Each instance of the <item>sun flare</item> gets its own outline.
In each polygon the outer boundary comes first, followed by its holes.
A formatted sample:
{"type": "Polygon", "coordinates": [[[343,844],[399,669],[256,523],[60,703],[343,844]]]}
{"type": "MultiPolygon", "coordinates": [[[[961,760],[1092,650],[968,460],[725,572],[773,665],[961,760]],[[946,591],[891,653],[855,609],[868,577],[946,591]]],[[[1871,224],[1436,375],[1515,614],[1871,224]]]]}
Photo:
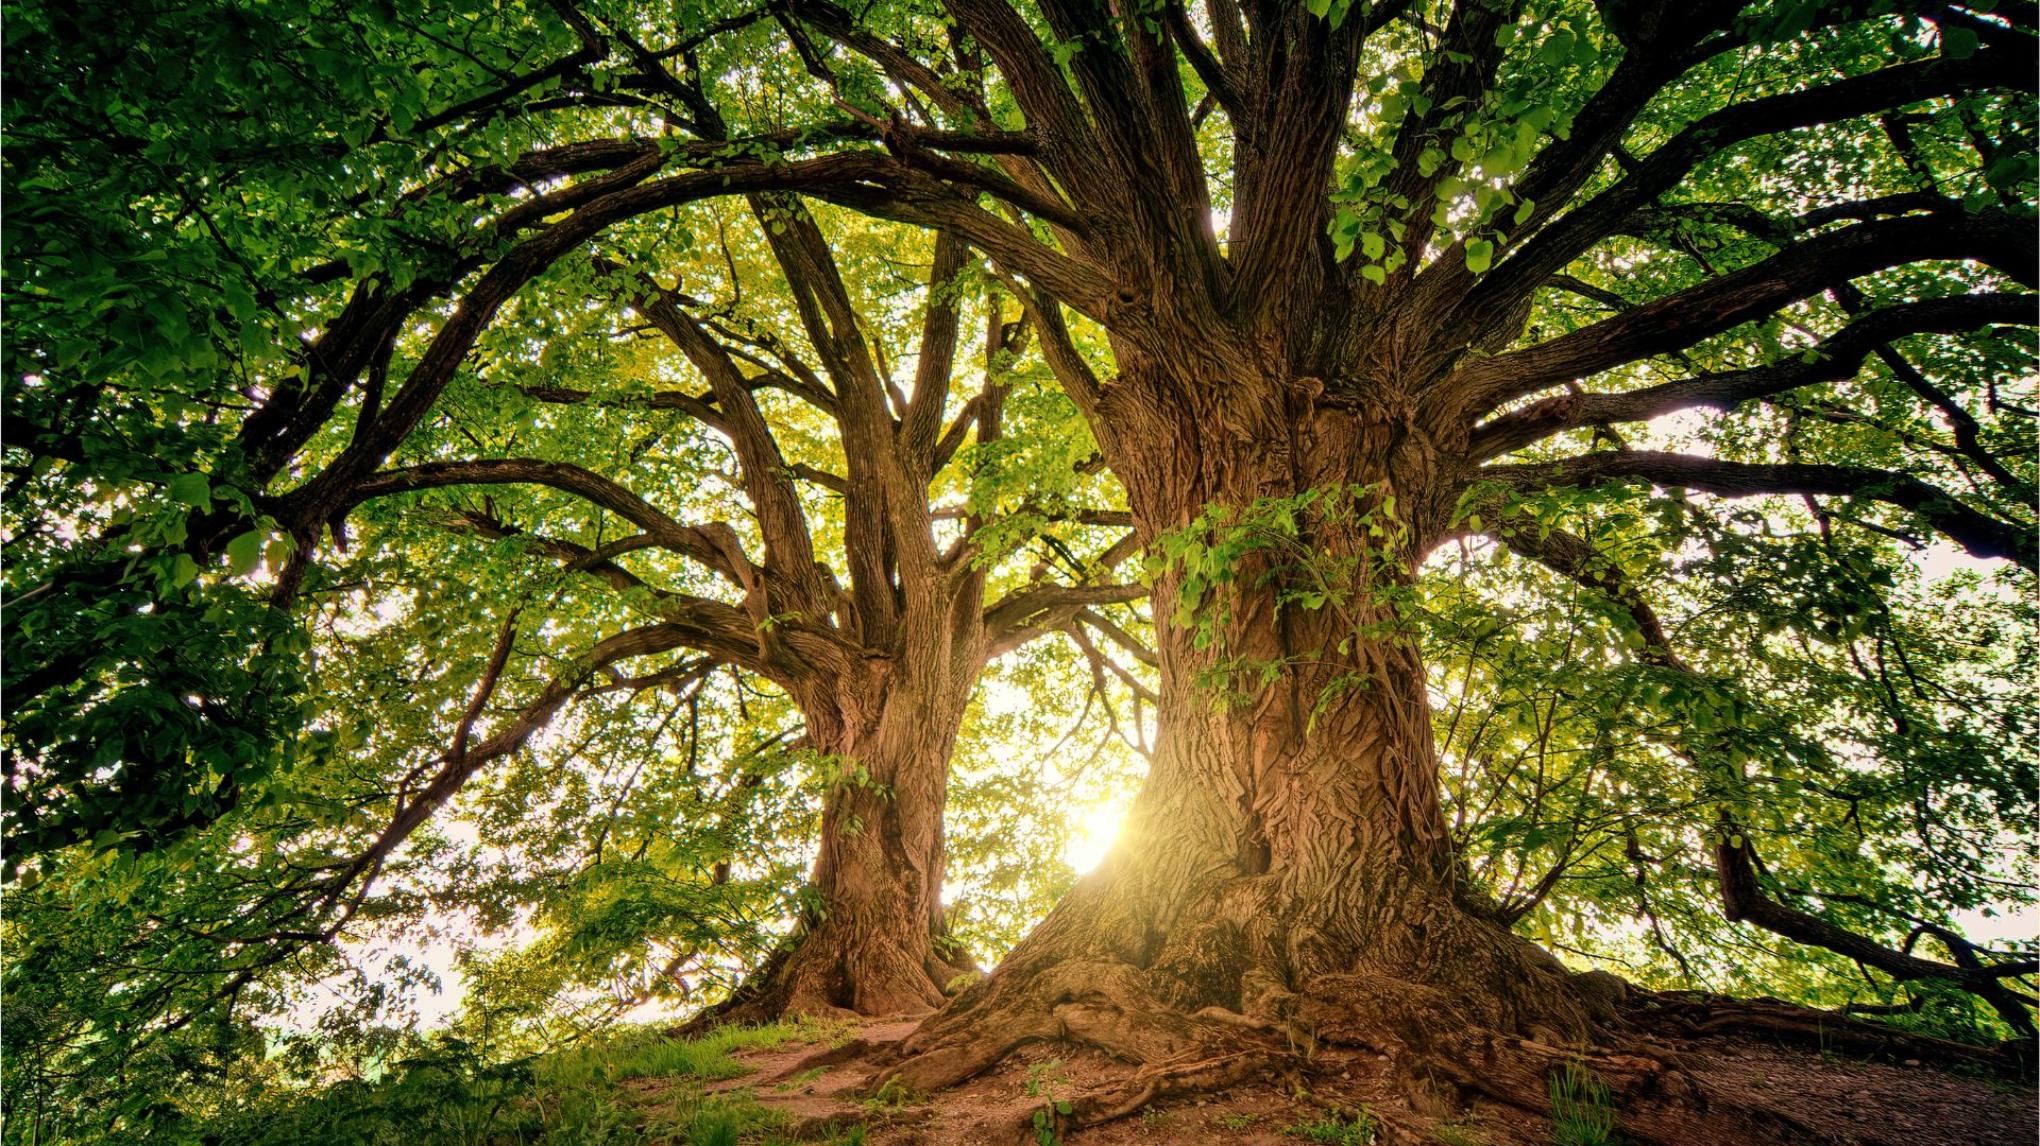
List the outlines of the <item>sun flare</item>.
{"type": "Polygon", "coordinates": [[[1117,841],[1130,805],[1130,795],[1073,809],[1070,821],[1071,829],[1064,851],[1065,861],[1080,875],[1087,874],[1103,860],[1117,841]]]}

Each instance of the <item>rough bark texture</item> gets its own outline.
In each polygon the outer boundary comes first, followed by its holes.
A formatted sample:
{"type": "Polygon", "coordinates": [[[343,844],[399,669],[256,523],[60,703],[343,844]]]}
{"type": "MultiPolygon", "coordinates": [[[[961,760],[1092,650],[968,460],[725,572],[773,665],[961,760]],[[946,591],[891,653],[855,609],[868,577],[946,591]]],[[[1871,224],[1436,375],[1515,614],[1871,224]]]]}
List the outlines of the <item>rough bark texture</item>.
{"type": "Polygon", "coordinates": [[[840,778],[825,797],[817,858],[810,881],[815,905],[792,940],[727,1006],[714,1011],[715,1021],[760,1021],[791,1014],[828,1015],[846,1011],[862,1015],[921,1014],[941,1005],[944,987],[967,969],[967,961],[952,962],[936,949],[943,932],[941,893],[945,860],[943,826],[949,759],[977,669],[974,657],[969,667],[926,663],[947,660],[938,655],[895,667],[874,658],[859,687],[842,689],[834,702],[809,702],[808,741],[840,778]]]}
{"type": "Polygon", "coordinates": [[[781,506],[774,520],[761,513],[769,548],[755,594],[762,668],[801,703],[808,743],[835,778],[825,799],[811,910],[784,951],[702,1022],[763,1020],[796,1013],[923,1014],[942,1002],[943,988],[965,970],[935,948],[942,933],[943,817],[950,754],[975,682],[988,657],[1056,627],[1086,605],[1138,595],[1121,586],[1068,586],[1037,579],[989,604],[976,547],[969,539],[938,547],[929,488],[968,430],[982,443],[998,438],[1004,390],[992,365],[1016,349],[1017,326],[1005,322],[995,298],[987,308],[984,387],[944,429],[957,354],[959,306],[953,281],[964,265],[964,244],[946,235],[935,240],[912,397],[900,395],[866,338],[825,236],[805,208],[791,199],[754,199],[805,330],[836,397],[831,411],[842,433],[845,473],[833,482],[843,495],[846,588],[822,578],[781,457],[729,354],[666,296],[640,297],[641,309],[687,351],[712,384],[758,503],[781,506]],[[809,619],[831,615],[836,622],[823,630],[809,619]]]}
{"type": "MultiPolygon", "coordinates": [[[[1897,212],[1781,244],[1777,255],[1563,336],[1520,347],[1537,289],[1719,150],[1788,125],[1815,125],[2003,78],[2001,56],[1964,71],[1936,60],[1724,108],[1695,122],[1601,191],[1582,193],[1658,90],[1729,46],[1736,5],[1646,5],[1620,18],[1621,64],[1515,182],[1524,211],[1477,263],[1431,211],[1453,168],[1420,155],[1448,106],[1478,100],[1496,81],[1509,5],[1455,4],[1421,80],[1430,111],[1406,111],[1383,180],[1390,230],[1413,259],[1366,282],[1358,259],[1339,260],[1329,240],[1336,158],[1367,37],[1404,10],[1390,3],[1319,22],[1300,5],[1208,5],[1213,52],[1184,19],[1162,30],[1106,6],[1044,3],[1053,38],[1076,47],[1063,70],[1024,20],[995,0],[951,0],[947,10],[989,53],[1038,146],[1013,177],[1066,195],[1078,217],[1059,221],[1053,250],[970,216],[949,222],[1038,289],[1028,303],[1048,361],[1087,418],[1150,546],[1219,512],[1239,524],[1276,499],[1296,512],[1278,544],[1240,553],[1229,581],[1172,567],[1154,586],[1161,687],[1158,754],[1118,847],[993,974],[942,1009],[899,1049],[889,1077],[919,1090],[954,1084],[1030,1040],[1070,1039],[1146,1065],[1128,1089],[1077,1102],[1077,1122],[1115,1117],[1172,1088],[1215,1085],[1331,1040],[1387,1051],[1418,1094],[1463,1087],[1541,1111],[1549,1071],[1613,1028],[1622,989],[1602,976],[1571,976],[1459,883],[1440,812],[1423,668],[1386,600],[1453,526],[1458,497],[1477,481],[1586,483],[1591,473],[1518,474],[1473,439],[1504,406],[1627,362],[1680,350],[1878,269],[1926,258],[1973,258],[2028,283],[2031,267],[2006,255],[2008,216],[1897,212]],[[1226,241],[1216,238],[1195,124],[1212,101],[1225,109],[1234,151],[1226,241]],[[1117,376],[1097,379],[1062,323],[1062,306],[1095,320],[1110,338],[1117,376]],[[1179,47],[1210,94],[1194,113],[1176,62],[1179,47]]],[[[1648,1053],[1589,1057],[1632,1100],[1679,1091],[1677,1075],[1648,1053]]],[[[1885,500],[1953,520],[1928,489],[1885,500]]],[[[1766,474],[1762,492],[1798,492],[1806,474],[1766,474]]],[[[1721,483],[1713,470],[1656,479],[1702,490],[1721,483]]],[[[1626,455],[1585,455],[1580,471],[1626,455]]]]}
{"type": "MultiPolygon", "coordinates": [[[[1328,1038],[1393,1052],[1416,1078],[1479,1082],[1455,1065],[1472,1061],[1474,1039],[1523,1039],[1548,1047],[1575,1046],[1588,1035],[1592,1010],[1555,959],[1486,918],[1461,893],[1441,811],[1424,671],[1411,641],[1396,631],[1388,599],[1447,516],[1435,449],[1406,423],[1375,410],[1318,407],[1310,377],[1247,375],[1224,402],[1174,404],[1186,387],[1153,385],[1131,372],[1106,389],[1106,400],[1140,421],[1111,447],[1138,520],[1151,537],[1184,527],[1215,505],[1249,517],[1255,502],[1341,488],[1301,511],[1293,544],[1249,552],[1231,579],[1193,598],[1199,623],[1178,624],[1171,611],[1183,592],[1184,571],[1171,567],[1154,586],[1162,688],[1158,754],[1118,847],[992,975],[931,1020],[910,1040],[896,1076],[914,1089],[941,1087],[981,1070],[1027,1040],[1071,1038],[1140,1062],[1207,1069],[1212,1060],[1262,1061],[1271,1050],[1301,1052],[1328,1038]],[[1328,574],[1341,591],[1315,609],[1284,597],[1328,574]]],[[[1195,363],[1150,365],[1179,377],[1195,363]]]]}

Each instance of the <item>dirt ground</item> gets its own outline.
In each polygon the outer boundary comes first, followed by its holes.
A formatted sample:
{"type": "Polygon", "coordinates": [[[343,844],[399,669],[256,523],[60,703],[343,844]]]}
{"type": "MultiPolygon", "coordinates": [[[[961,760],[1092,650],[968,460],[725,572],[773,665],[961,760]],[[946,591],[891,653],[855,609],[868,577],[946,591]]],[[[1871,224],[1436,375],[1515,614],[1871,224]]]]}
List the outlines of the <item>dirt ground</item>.
{"type": "MultiPolygon", "coordinates": [[[[1663,1040],[1701,1097],[1730,1095],[1745,1109],[1755,1106],[1769,1130],[1713,1139],[1720,1142],[1834,1143],[1852,1146],[2031,1146],[2040,1123],[2034,1085],[1895,1062],[1866,1061],[1736,1037],[1663,1040]]],[[[1133,1069],[1096,1053],[1044,1044],[1025,1048],[992,1072],[928,1099],[886,1101],[870,1096],[875,1056],[914,1030],[914,1021],[877,1022],[849,1031],[836,1047],[790,1046],[741,1056],[754,1073],[711,1089],[748,1090],[759,1102],[784,1114],[801,1137],[824,1140],[863,1124],[868,1146],[1039,1146],[1034,1114],[1133,1069]]],[[[1206,1095],[1158,1102],[1114,1123],[1066,1131],[1058,1140],[1074,1146],[1128,1146],[1165,1143],[1220,1143],[1232,1146],[1292,1146],[1307,1142],[1441,1143],[1445,1146],[1547,1146],[1554,1141],[1552,1123],[1518,1109],[1480,1102],[1443,1115],[1419,1113],[1391,1080],[1384,1059],[1373,1054],[1326,1051],[1298,1072],[1206,1095]],[[1373,1137],[1312,1138],[1310,1126],[1350,1125],[1364,1119],[1373,1137]]],[[[1619,1099],[1614,1111],[1618,1141],[1625,1137],[1619,1099]]]]}

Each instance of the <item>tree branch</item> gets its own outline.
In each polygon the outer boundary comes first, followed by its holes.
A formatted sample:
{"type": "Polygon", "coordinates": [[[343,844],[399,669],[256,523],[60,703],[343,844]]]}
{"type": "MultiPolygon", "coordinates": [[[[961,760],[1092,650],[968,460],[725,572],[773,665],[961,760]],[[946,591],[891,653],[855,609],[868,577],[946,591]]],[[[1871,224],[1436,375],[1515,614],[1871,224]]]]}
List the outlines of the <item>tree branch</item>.
{"type": "Polygon", "coordinates": [[[2030,1036],[2034,1029],[2032,1017],[2026,1006],[2004,991],[2000,978],[2033,973],[2033,961],[2021,960],[2007,966],[1966,968],[1924,959],[1892,949],[1814,915],[1789,907],[1764,894],[1758,879],[1756,853],[1749,835],[1724,814],[1715,846],[1718,880],[1725,918],[1731,922],[1750,922],[1787,938],[1828,949],[1867,966],[1876,967],[1900,981],[1928,979],[1950,982],[1984,998],[2010,1026],[2030,1036]]]}
{"type": "Polygon", "coordinates": [[[1558,396],[1500,416],[1476,428],[1469,443],[1469,456],[1482,461],[1576,426],[1644,421],[1686,408],[1707,407],[1725,411],[1741,403],[1816,384],[1854,377],[1864,360],[1895,338],[1924,333],[1959,333],[1994,324],[2033,324],[2040,313],[2040,296],[2016,294],[1978,294],[1906,303],[1861,313],[1832,336],[1792,360],[1762,367],[1709,374],[1627,392],[1558,396]]]}
{"type": "Polygon", "coordinates": [[[1992,48],[1966,61],[1941,58],[1904,64],[1791,93],[1742,102],[1706,116],[1686,127],[1611,187],[1548,224],[1480,280],[1439,330],[1479,330],[1602,238],[1614,233],[1633,212],[1647,205],[1675,185],[1702,160],[1752,138],[1872,114],[1933,98],[1991,86],[2022,91],[2030,82],[2028,61],[2024,56],[1992,48]]]}
{"type": "Polygon", "coordinates": [[[1977,557],[2010,559],[2032,571],[2040,562],[2032,529],[1988,516],[1960,502],[1951,495],[1910,475],[1863,467],[1816,464],[1759,464],[1647,451],[1620,451],[1585,455],[1557,462],[1483,467],[1473,472],[1479,477],[1499,481],[1512,488],[1529,490],[1561,486],[1586,486],[1626,479],[1643,479],[1662,486],[1691,489],[1731,498],[1775,494],[1848,496],[1876,500],[1910,510],[1977,557]]]}
{"type": "Polygon", "coordinates": [[[343,504],[342,513],[372,498],[452,486],[500,484],[540,485],[567,492],[630,521],[655,538],[663,546],[690,558],[746,589],[755,585],[759,570],[746,558],[735,530],[721,521],[693,527],[676,521],[612,480],[570,463],[514,458],[429,463],[376,473],[353,485],[343,504]]]}
{"type": "Polygon", "coordinates": [[[1515,352],[1465,364],[1439,384],[1457,405],[1476,416],[1517,397],[1660,353],[1679,350],[1857,276],[1881,269],[1929,259],[1968,259],[2004,270],[2026,286],[2040,278],[2040,269],[2024,225],[2000,210],[1975,215],[1913,216],[1857,224],[1805,240],[1755,264],[1635,308],[1572,333],[1515,352]]]}
{"type": "Polygon", "coordinates": [[[1016,590],[987,608],[984,615],[988,660],[1020,646],[1036,636],[1066,627],[1078,614],[1096,605],[1127,602],[1144,598],[1150,590],[1139,584],[1107,584],[1103,585],[1036,585],[1016,590]]]}

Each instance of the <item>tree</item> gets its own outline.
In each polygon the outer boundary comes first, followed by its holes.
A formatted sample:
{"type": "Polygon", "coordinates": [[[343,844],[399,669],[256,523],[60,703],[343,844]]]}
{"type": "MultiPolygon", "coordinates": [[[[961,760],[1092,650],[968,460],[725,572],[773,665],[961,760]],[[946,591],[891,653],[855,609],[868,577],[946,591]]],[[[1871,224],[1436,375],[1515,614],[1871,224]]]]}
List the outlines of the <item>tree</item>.
{"type": "MultiPolygon", "coordinates": [[[[15,153],[18,182],[75,183],[80,201],[47,208],[50,229],[78,234],[126,213],[131,196],[182,187],[172,214],[143,218],[119,267],[175,262],[187,298],[154,299],[133,344],[84,337],[66,290],[89,279],[51,242],[18,284],[35,333],[18,341],[21,472],[12,492],[30,528],[14,539],[34,616],[9,628],[23,673],[9,685],[16,712],[11,833],[18,857],[91,843],[142,852],[169,846],[260,796],[295,732],[288,710],[301,642],[282,611],[349,586],[319,552],[389,545],[390,523],[350,533],[364,505],[426,490],[453,490],[459,503],[427,514],[467,538],[507,543],[578,577],[578,588],[505,588],[495,615],[472,622],[495,633],[439,754],[398,781],[376,837],[267,898],[233,931],[244,957],[217,967],[228,998],[303,943],[332,940],[352,918],[390,857],[483,768],[517,751],[575,701],[621,689],[693,690],[715,664],[785,689],[806,723],[799,747],[830,779],[804,932],[740,999],[747,1015],[846,1008],[873,1014],[927,1009],[968,959],[939,956],[946,760],[983,663],[1046,632],[1113,623],[1099,613],[1145,592],[1108,579],[1127,554],[1124,513],[1089,507],[1104,487],[1079,428],[1008,448],[999,438],[1008,390],[1029,373],[1025,317],[1006,313],[961,241],[888,233],[866,243],[933,243],[922,282],[876,295],[841,275],[841,252],[799,200],[761,192],[747,200],[759,226],[698,212],[683,225],[557,232],[548,213],[637,184],[666,160],[666,146],[648,139],[528,147],[544,119],[503,130],[510,100],[546,94],[579,114],[604,102],[553,92],[585,84],[599,35],[578,16],[555,29],[579,49],[507,85],[493,60],[519,56],[520,15],[501,27],[452,24],[464,46],[412,24],[399,33],[442,46],[450,72],[487,72],[486,95],[427,112],[406,64],[357,76],[358,61],[286,21],[239,23],[234,52],[274,53],[284,71],[340,72],[338,108],[308,92],[291,127],[357,159],[392,142],[390,163],[322,173],[363,185],[300,214],[301,168],[253,164],[241,139],[134,174],[129,137],[89,154],[58,129],[85,104],[113,92],[170,104],[157,77],[114,69],[93,92],[54,96],[33,121],[46,132],[15,153]],[[704,500],[665,490],[648,500],[619,481],[660,438],[702,453],[728,450],[747,521],[684,524],[658,505],[704,500]],[[592,587],[618,599],[566,667],[516,687],[520,637],[566,627],[560,597],[592,587]],[[97,523],[78,506],[138,470],[168,504],[97,523]],[[74,403],[102,385],[149,395],[122,414],[149,432],[80,414],[74,403]],[[184,734],[107,746],[107,728],[140,728],[135,709],[167,707],[184,734]],[[277,632],[248,682],[222,674],[241,628],[277,632]],[[558,384],[576,369],[604,377],[648,371],[684,384],[589,391],[558,384]],[[540,369],[530,368],[531,330],[489,325],[506,303],[547,326],[540,369]],[[307,327],[322,300],[338,306],[292,362],[266,340],[307,327]],[[330,252],[331,226],[352,231],[364,248],[303,270],[286,251],[330,252]],[[104,611],[138,605],[146,640],[107,642],[104,611]],[[401,140],[444,129],[468,155],[420,155],[401,140]],[[641,334],[666,342],[683,368],[637,351],[599,348],[641,334]],[[261,688],[286,695],[259,719],[229,706],[261,688]],[[118,546],[133,538],[150,549],[153,576],[138,577],[118,546]],[[552,240],[519,256],[499,244],[532,227],[552,240]],[[233,208],[207,207],[191,184],[226,183],[233,208]],[[681,268],[717,305],[654,280],[681,268]],[[83,551],[49,543],[52,533],[99,526],[83,551]],[[958,360],[967,321],[983,332],[981,361],[958,360]],[[485,439],[551,453],[474,457],[485,439]],[[439,296],[465,290],[447,325],[430,329],[439,296]],[[215,624],[229,651],[212,658],[192,635],[215,624]],[[631,453],[589,448],[609,434],[640,439],[631,453]],[[244,580],[267,560],[268,608],[244,580]],[[393,114],[359,105],[399,86],[393,114]],[[560,196],[532,187],[593,173],[560,196]],[[1018,551],[1037,543],[1054,560],[1019,564],[1018,551]],[[233,389],[222,387],[222,361],[245,372],[233,389]],[[688,225],[724,236],[695,248],[688,225]],[[966,379],[980,390],[949,410],[966,379]],[[451,220],[455,243],[427,235],[451,220]],[[278,252],[258,266],[243,248],[278,252]]],[[[94,47],[59,15],[27,39],[51,67],[94,47]]],[[[704,118],[696,151],[750,157],[771,149],[704,118]]],[[[161,14],[167,37],[189,40],[196,12],[161,14]]],[[[260,102],[274,79],[266,74],[220,94],[260,102]]],[[[169,144],[188,146],[190,122],[162,129],[169,144]]],[[[1058,414],[1029,399],[1022,425],[1058,414]]]]}
{"type": "MultiPolygon", "coordinates": [[[[709,389],[701,395],[671,389],[615,398],[580,390],[526,387],[527,396],[550,403],[622,402],[693,416],[730,442],[741,492],[757,522],[755,546],[727,524],[683,525],[611,480],[571,464],[508,457],[426,463],[380,470],[354,485],[349,502],[432,488],[522,484],[562,489],[620,516],[639,531],[596,547],[535,535],[528,540],[615,591],[648,595],[646,640],[695,650],[784,688],[804,716],[803,744],[827,778],[810,912],[800,937],[725,1014],[770,1018],[788,1012],[908,1013],[933,1007],[967,961],[942,959],[943,813],[950,751],[985,660],[1038,635],[1075,625],[1078,612],[1140,597],[1142,587],[1098,580],[1129,552],[1123,546],[1073,570],[1086,584],[1059,584],[1044,566],[1027,582],[987,602],[986,578],[997,558],[979,543],[985,520],[972,512],[945,545],[930,491],[967,441],[986,448],[999,440],[1004,395],[1024,324],[1004,321],[994,295],[984,313],[983,388],[952,417],[948,411],[965,288],[965,248],[947,237],[934,244],[910,392],[892,380],[874,323],[851,295],[820,226],[795,200],[753,199],[816,366],[770,330],[687,296],[616,268],[603,271],[635,313],[678,349],[709,389]],[[788,457],[753,392],[771,386],[809,404],[832,422],[842,474],[788,457]],[[669,549],[727,582],[740,604],[651,584],[617,564],[620,555],[644,548],[669,549]],[[812,513],[796,482],[817,486],[837,500],[846,588],[818,555],[812,513]]],[[[462,525],[498,537],[516,528],[469,511],[462,525]]],[[[1074,510],[1081,524],[1113,526],[1118,513],[1074,510]]]]}
{"type": "MultiPolygon", "coordinates": [[[[2025,129],[2014,64],[2032,44],[2021,23],[1937,8],[1938,45],[1893,51],[1873,29],[1892,19],[1845,7],[1744,14],[1732,6],[1543,12],[1469,3],[1435,14],[1393,5],[1316,14],[1293,7],[1212,5],[1205,17],[1044,4],[1049,39],[1001,4],[952,4],[949,12],[987,50],[1041,145],[1034,159],[1077,210],[1056,250],[1000,251],[988,224],[981,242],[1110,332],[1118,375],[1109,385],[1068,377],[1139,522],[1171,559],[1155,591],[1185,608],[1156,615],[1163,670],[1162,741],[1130,832],[1141,843],[1071,894],[992,977],[922,1027],[896,1077],[934,1087],[981,1070],[1017,1042],[1058,1032],[1150,1064],[1193,1061],[1198,1085],[1265,1061],[1237,1028],[1298,1023],[1317,1036],[1388,1047],[1413,1068],[1520,1102],[1537,1102],[1543,1072],[1533,1048],[1581,1039],[1607,1005],[1544,954],[1506,931],[1460,880],[1438,804],[1437,765],[1421,663],[1392,623],[1393,597],[1440,540],[1479,530],[1614,593],[1627,591],[1564,539],[1482,511],[1493,489],[1520,493],[1630,480],[1721,495],[1844,495],[1903,508],[1976,554],[2034,563],[2020,480],[1987,479],[1969,501],[1907,472],[1806,462],[1767,464],[1622,447],[1530,462],[1505,457],[1574,427],[1609,426],[1700,403],[1730,408],[1851,375],[1892,337],[2031,321],[2034,270],[2022,194],[1972,173],[1966,205],[1938,190],[1801,202],[1797,188],[1739,188],[1771,249],[1717,268],[1702,254],[1689,283],[1552,338],[1525,324],[1568,269],[1703,205],[1681,194],[1784,131],[1861,140],[1860,121],[1946,100],[1966,109],[1991,166],[2025,129]],[[1627,383],[1623,367],[1727,340],[1776,314],[1804,324],[1828,292],[1850,320],[1793,360],[1710,370],[1657,386],[1545,397],[1581,379],[1627,383]],[[1232,161],[1227,240],[1213,234],[1198,109],[1223,111],[1232,161]],[[1238,680],[1244,669],[1265,674],[1248,701],[1216,712],[1193,700],[1199,680],[1238,680]],[[1803,42],[1808,62],[1764,67],[1742,47],[1803,42]],[[1728,102],[1709,80],[1734,60],[1757,85],[1728,102]],[[1916,264],[1961,259],[1972,269],[1922,281],[1916,264]],[[1326,578],[1260,538],[1292,537],[1326,578]]],[[[1842,941],[1753,897],[1744,837],[1725,821],[1719,863],[1729,910],[1807,942],[1842,941]]],[[[1896,182],[1949,178],[1949,169],[1857,143],[1896,182]]],[[[2011,968],[1942,968],[1935,972],[1982,991],[2011,968]]],[[[1658,634],[1637,606],[1646,649],[1658,634]]]]}
{"type": "MultiPolygon", "coordinates": [[[[1154,555],[1161,740],[1124,848],[1072,892],[998,970],[922,1026],[894,1077],[920,1089],[968,1078],[1029,1039],[1071,1038],[1153,1066],[1128,1092],[1086,1099],[1077,1118],[1111,1117],[1171,1087],[1205,1085],[1265,1067],[1300,1037],[1388,1048],[1411,1079],[1438,1078],[1518,1103],[1541,1104],[1553,1050],[1611,1029],[1620,991],[1564,972],[1467,879],[1444,814],[1425,670],[1405,615],[1426,555],[1453,539],[1482,535],[1617,604],[1636,657],[1675,681],[1689,658],[1658,618],[1651,585],[1565,522],[1531,515],[1553,499],[1793,496],[1836,542],[1804,574],[1817,587],[1848,576],[1860,540],[1934,530],[1973,555],[2034,567],[2031,467],[2006,447],[2029,428],[2010,390],[2031,359],[1997,328],[2032,321],[2030,7],[1783,5],[1237,4],[950,3],[852,11],[814,0],[759,9],[665,13],[606,3],[550,9],[578,49],[539,67],[523,61],[456,108],[541,117],[575,132],[599,110],[604,131],[474,170],[577,178],[489,218],[486,238],[457,240],[443,267],[415,279],[367,266],[281,385],[242,421],[234,450],[265,490],[345,398],[372,412],[357,435],[264,508],[303,553],[423,418],[507,298],[617,225],[702,198],[790,194],[937,231],[982,253],[1025,310],[1035,339],[1126,492],[1136,536],[1154,555]],[[1690,452],[1632,447],[1620,427],[1703,407],[1718,419],[1690,452]],[[436,332],[386,401],[371,365],[391,332],[423,317],[436,332]],[[1780,440],[1748,429],[1777,414],[1796,431],[1780,440]],[[1104,374],[1085,351],[1095,334],[1110,346],[1104,374]]],[[[2026,961],[1923,960],[1772,897],[1738,806],[1722,801],[1710,849],[1726,913],[1907,978],[1927,977],[1981,994],[2022,1027],[2026,1005],[2000,981],[2032,970],[2026,961]]],[[[1676,746],[1712,801],[1749,767],[1718,736],[1687,735],[1676,746]]],[[[187,531],[192,561],[219,554],[248,524],[230,512],[187,531]]],[[[420,173],[426,200],[470,203],[494,175],[420,173]]],[[[1678,686],[1654,701],[1688,718],[1709,689],[1678,686]]],[[[1603,1063],[1628,1084],[1663,1070],[1633,1058],[1603,1063]]],[[[32,686],[75,678],[42,656],[32,686]]],[[[36,434],[36,452],[61,457],[73,444],[36,434]]],[[[1681,1113],[1640,1115],[1661,1136],[1681,1113]]]]}

